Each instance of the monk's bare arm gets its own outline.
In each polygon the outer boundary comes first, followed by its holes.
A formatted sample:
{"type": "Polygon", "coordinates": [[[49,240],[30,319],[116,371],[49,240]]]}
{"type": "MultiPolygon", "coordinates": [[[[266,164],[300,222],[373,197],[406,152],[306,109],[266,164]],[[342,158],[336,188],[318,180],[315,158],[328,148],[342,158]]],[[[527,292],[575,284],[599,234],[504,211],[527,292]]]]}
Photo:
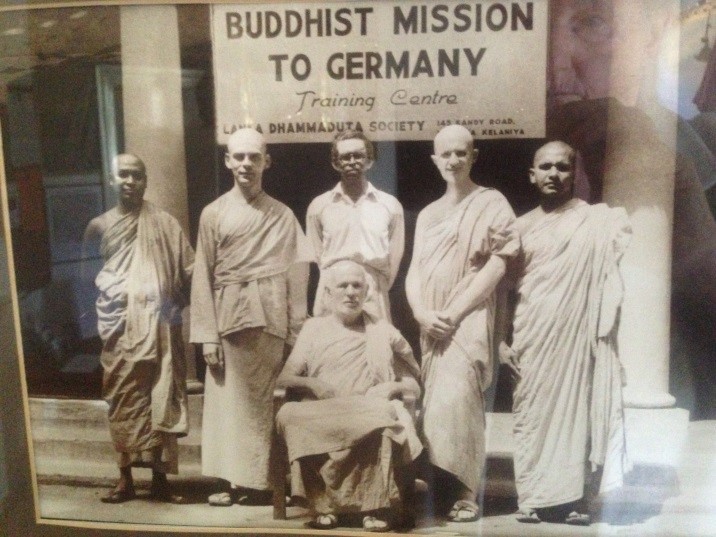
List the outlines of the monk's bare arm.
{"type": "Polygon", "coordinates": [[[309,265],[305,262],[291,264],[287,272],[287,284],[289,331],[286,342],[287,345],[294,346],[295,342],[307,315],[307,290],[309,275],[309,265]]]}
{"type": "Polygon", "coordinates": [[[277,387],[287,389],[295,390],[300,395],[312,395],[317,399],[328,399],[336,396],[335,391],[332,386],[316,378],[296,375],[292,375],[284,370],[277,380],[277,387]]]}
{"type": "Polygon", "coordinates": [[[316,378],[308,376],[308,362],[315,352],[312,345],[314,335],[315,325],[308,320],[299,334],[294,346],[277,380],[277,387],[295,390],[300,396],[311,395],[318,399],[324,399],[335,397],[335,392],[330,385],[316,378]]]}
{"type": "Polygon", "coordinates": [[[402,207],[399,204],[397,210],[392,220],[389,238],[389,249],[390,277],[389,286],[391,288],[397,276],[404,251],[405,235],[405,230],[404,215],[402,207]]]}
{"type": "MultiPolygon", "coordinates": [[[[447,316],[452,324],[457,325],[472,311],[491,295],[497,285],[505,274],[506,266],[506,262],[502,257],[495,255],[491,255],[487,262],[476,274],[468,274],[465,278],[472,280],[467,283],[465,291],[459,294],[452,300],[450,305],[444,312],[447,316]]],[[[459,282],[458,286],[462,287],[463,282],[459,282]]]]}
{"type": "Polygon", "coordinates": [[[419,374],[419,367],[414,358],[412,349],[407,341],[396,328],[391,327],[391,348],[393,352],[393,368],[396,380],[384,382],[371,387],[366,393],[366,395],[379,397],[389,399],[402,398],[406,396],[411,396],[417,400],[421,394],[421,390],[416,378],[419,374]]]}
{"type": "Polygon", "coordinates": [[[194,263],[191,293],[191,342],[202,345],[202,352],[204,359],[208,366],[222,368],[224,360],[223,352],[218,335],[215,310],[213,286],[214,269],[216,262],[216,246],[214,238],[214,230],[218,224],[216,210],[211,206],[207,206],[202,213],[200,219],[196,254],[194,263]]]}
{"type": "Polygon", "coordinates": [[[314,199],[308,207],[306,218],[306,235],[312,247],[316,262],[320,265],[323,248],[323,240],[322,225],[320,219],[320,209],[318,200],[314,199]]]}

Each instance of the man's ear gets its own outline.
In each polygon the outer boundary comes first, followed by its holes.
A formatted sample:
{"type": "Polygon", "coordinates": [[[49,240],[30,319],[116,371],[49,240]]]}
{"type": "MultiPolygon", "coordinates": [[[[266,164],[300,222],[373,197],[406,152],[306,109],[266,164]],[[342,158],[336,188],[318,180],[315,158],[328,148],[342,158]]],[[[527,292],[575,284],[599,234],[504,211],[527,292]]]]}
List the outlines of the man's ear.
{"type": "Polygon", "coordinates": [[[370,169],[373,165],[375,161],[370,159],[367,159],[364,166],[364,171],[366,171],[370,169]]]}
{"type": "Polygon", "coordinates": [[[431,154],[431,159],[437,168],[438,166],[438,156],[433,154],[432,156],[431,154]]]}
{"type": "Polygon", "coordinates": [[[271,167],[272,161],[270,154],[266,153],[264,156],[264,163],[265,161],[264,169],[267,169],[271,167]]]}
{"type": "Polygon", "coordinates": [[[536,184],[535,173],[535,172],[534,168],[530,168],[529,173],[530,183],[532,184],[536,184]]]}
{"type": "Polygon", "coordinates": [[[331,164],[334,169],[335,170],[340,173],[342,171],[340,167],[336,158],[332,157],[331,160],[331,164]]]}
{"type": "Polygon", "coordinates": [[[231,158],[228,152],[225,153],[224,163],[225,161],[225,166],[230,169],[230,158],[231,158]]]}

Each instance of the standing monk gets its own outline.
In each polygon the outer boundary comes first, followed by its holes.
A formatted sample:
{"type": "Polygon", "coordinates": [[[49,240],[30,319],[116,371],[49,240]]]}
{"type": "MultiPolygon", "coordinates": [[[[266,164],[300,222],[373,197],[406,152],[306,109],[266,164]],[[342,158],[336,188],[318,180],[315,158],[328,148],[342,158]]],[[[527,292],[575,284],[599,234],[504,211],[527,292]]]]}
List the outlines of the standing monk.
{"type": "Polygon", "coordinates": [[[505,272],[506,260],[519,252],[519,240],[514,227],[514,213],[506,200],[498,191],[477,186],[471,180],[469,174],[477,155],[470,132],[463,127],[454,125],[443,128],[435,137],[433,161],[447,184],[446,194],[420,212],[417,221],[413,255],[406,282],[406,292],[415,317],[421,328],[422,374],[425,390],[422,415],[424,440],[438,476],[451,483],[457,498],[448,517],[455,521],[472,521],[480,515],[476,500],[485,462],[485,422],[483,392],[491,382],[492,368],[493,328],[495,312],[495,288],[505,272]]]}
{"type": "Polygon", "coordinates": [[[110,432],[118,458],[120,478],[115,488],[100,500],[106,503],[120,503],[135,498],[131,466],[151,467],[152,475],[150,497],[164,501],[179,500],[170,494],[166,473],[176,474],[178,465],[177,437],[188,432],[185,357],[183,348],[181,311],[187,305],[194,254],[178,222],[169,214],[143,200],[147,182],[145,165],[136,155],[120,154],[114,158],[112,183],[118,192],[119,200],[116,207],[89,222],[84,236],[83,252],[99,248],[104,264],[95,281],[100,293],[96,303],[99,335],[102,339],[103,397],[108,402],[110,432]]]}
{"type": "Polygon", "coordinates": [[[339,133],[333,141],[331,157],[333,166],[340,175],[340,182],[331,190],[315,198],[309,206],[306,220],[307,234],[313,246],[321,271],[314,307],[314,315],[319,316],[329,311],[324,302],[324,291],[323,270],[339,260],[352,260],[360,264],[365,270],[369,280],[369,292],[365,307],[365,311],[378,318],[391,319],[388,293],[397,275],[404,248],[404,220],[402,207],[396,198],[375,188],[367,179],[366,174],[375,161],[375,146],[361,131],[346,130],[339,133]]]}
{"type": "Polygon", "coordinates": [[[271,163],[263,136],[254,129],[246,128],[234,132],[228,140],[225,164],[232,171],[235,186],[205,208],[200,217],[195,275],[192,290],[191,342],[202,345],[203,355],[208,367],[205,383],[202,444],[202,471],[204,475],[222,478],[231,484],[231,491],[210,495],[209,504],[216,505],[264,503],[269,500],[269,456],[273,419],[273,389],[288,347],[293,344],[306,315],[306,291],[310,250],[300,225],[289,208],[262,191],[263,172],[271,163]]]}
{"type": "Polygon", "coordinates": [[[550,142],[536,152],[529,179],[540,190],[540,206],[518,219],[524,255],[517,269],[519,273],[512,349],[501,347],[502,358],[517,371],[519,380],[514,393],[515,476],[520,510],[518,521],[538,523],[541,519],[554,519],[576,525],[588,525],[591,519],[579,501],[584,497],[586,465],[589,460],[594,470],[602,466],[601,490],[606,491],[621,485],[627,464],[624,448],[621,369],[616,351],[617,327],[623,288],[617,264],[632,234],[623,208],[610,208],[604,204],[591,205],[572,197],[576,152],[564,142],[550,142]]]}

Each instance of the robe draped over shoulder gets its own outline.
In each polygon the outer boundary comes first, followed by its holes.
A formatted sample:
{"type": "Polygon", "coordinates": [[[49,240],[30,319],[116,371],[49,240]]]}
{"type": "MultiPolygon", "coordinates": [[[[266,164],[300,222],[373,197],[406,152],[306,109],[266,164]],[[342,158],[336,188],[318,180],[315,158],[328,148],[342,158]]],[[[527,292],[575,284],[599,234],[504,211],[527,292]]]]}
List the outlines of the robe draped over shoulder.
{"type": "Polygon", "coordinates": [[[408,343],[393,326],[384,320],[372,321],[367,315],[365,333],[337,329],[338,322],[331,317],[310,318],[305,324],[284,369],[294,375],[317,378],[334,386],[337,396],[332,399],[286,403],[277,414],[278,431],[285,437],[292,466],[292,494],[308,499],[314,509],[323,512],[336,510],[365,511],[389,506],[398,498],[392,471],[397,459],[393,457],[395,446],[400,447],[398,463],[403,464],[415,459],[423,449],[410,416],[401,401],[365,396],[371,386],[405,377],[418,378],[419,369],[408,343]]]}
{"type": "Polygon", "coordinates": [[[312,261],[313,256],[309,244],[295,216],[287,206],[262,192],[249,202],[244,202],[235,187],[205,208],[200,219],[197,248],[198,253],[192,292],[192,311],[196,312],[191,318],[191,341],[195,343],[219,343],[219,337],[248,328],[262,327],[265,332],[284,339],[296,336],[306,312],[296,312],[291,309],[287,292],[287,269],[295,263],[312,261]]]}
{"type": "Polygon", "coordinates": [[[513,349],[519,362],[521,377],[514,394],[515,472],[520,505],[527,508],[549,507],[578,500],[583,496],[586,460],[605,467],[600,491],[605,492],[621,485],[624,472],[628,469],[624,441],[622,398],[622,373],[616,350],[617,320],[623,292],[618,262],[630,238],[631,231],[625,210],[610,208],[603,204],[592,206],[575,199],[538,220],[523,235],[524,264],[518,284],[518,300],[514,323],[513,349]]]}
{"type": "MultiPolygon", "coordinates": [[[[444,340],[436,340],[425,333],[421,333],[422,377],[425,388],[422,418],[423,435],[432,463],[454,475],[473,492],[477,494],[483,468],[485,453],[483,391],[490,385],[493,366],[493,333],[496,301],[494,293],[463,319],[453,336],[444,340]]],[[[514,227],[515,216],[506,199],[496,190],[477,187],[456,208],[430,224],[423,231],[422,257],[418,261],[422,305],[429,310],[443,310],[470,285],[471,281],[493,254],[507,259],[516,256],[520,247],[519,238],[514,227]]]]}
{"type": "Polygon", "coordinates": [[[103,394],[110,406],[110,428],[117,452],[134,453],[136,457],[145,457],[140,453],[161,444],[158,433],[186,434],[188,430],[186,388],[186,366],[181,333],[181,311],[187,304],[194,254],[179,225],[172,216],[145,201],[140,210],[123,215],[107,229],[102,238],[100,249],[105,264],[95,280],[100,293],[97,302],[98,330],[104,344],[101,360],[104,368],[103,394]]]}

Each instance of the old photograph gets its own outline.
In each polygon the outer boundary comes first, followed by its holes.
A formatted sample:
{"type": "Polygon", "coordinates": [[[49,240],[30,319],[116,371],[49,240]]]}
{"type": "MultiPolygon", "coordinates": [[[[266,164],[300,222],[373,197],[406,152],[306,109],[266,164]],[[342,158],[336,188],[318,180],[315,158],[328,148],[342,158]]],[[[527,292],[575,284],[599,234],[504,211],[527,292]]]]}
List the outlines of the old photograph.
{"type": "Polygon", "coordinates": [[[0,373],[0,506],[8,535],[105,534],[100,532],[344,534],[382,532],[417,535],[711,535],[716,524],[716,50],[716,0],[236,1],[232,3],[117,2],[96,4],[8,5],[0,7],[0,123],[2,139],[2,369],[0,373]]]}

